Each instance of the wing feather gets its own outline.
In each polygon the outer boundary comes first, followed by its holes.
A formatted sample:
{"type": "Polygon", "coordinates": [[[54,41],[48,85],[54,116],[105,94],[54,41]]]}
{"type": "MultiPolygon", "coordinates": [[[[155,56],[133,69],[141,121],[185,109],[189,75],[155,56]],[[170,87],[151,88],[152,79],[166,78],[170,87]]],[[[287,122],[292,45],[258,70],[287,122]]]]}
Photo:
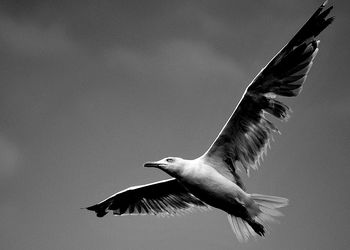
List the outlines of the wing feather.
{"type": "Polygon", "coordinates": [[[319,41],[315,37],[333,21],[333,17],[327,17],[333,7],[324,10],[326,2],[318,8],[318,9],[304,25],[279,53],[264,67],[247,88],[240,102],[212,145],[204,155],[204,157],[227,162],[227,159],[233,160],[234,164],[220,164],[226,166],[232,174],[234,178],[236,162],[240,162],[248,173],[250,168],[256,169],[271,139],[274,132],[279,132],[275,125],[265,117],[266,113],[276,117],[281,120],[287,120],[290,114],[290,109],[287,105],[276,99],[278,96],[287,97],[293,97],[299,94],[318,50],[319,41]]]}
{"type": "Polygon", "coordinates": [[[131,187],[115,194],[95,205],[85,208],[95,212],[98,217],[102,217],[110,211],[112,211],[114,215],[133,214],[143,214],[166,215],[182,214],[185,210],[190,210],[195,207],[209,208],[206,204],[187,191],[185,187],[175,179],[169,179],[145,185],[131,187]]]}

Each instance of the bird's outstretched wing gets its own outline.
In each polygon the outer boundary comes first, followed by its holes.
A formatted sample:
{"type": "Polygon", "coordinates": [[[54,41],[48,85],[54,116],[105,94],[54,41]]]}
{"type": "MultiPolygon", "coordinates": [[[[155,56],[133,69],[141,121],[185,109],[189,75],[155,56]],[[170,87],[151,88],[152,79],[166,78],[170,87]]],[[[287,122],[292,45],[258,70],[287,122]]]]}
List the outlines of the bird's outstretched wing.
{"type": "Polygon", "coordinates": [[[332,6],[324,10],[326,2],[325,1],[290,41],[282,49],[260,72],[254,79],[247,88],[240,102],[223,128],[214,142],[203,156],[218,160],[219,159],[225,161],[230,160],[234,164],[225,164],[230,171],[235,174],[236,162],[240,162],[247,172],[252,168],[256,168],[263,153],[266,152],[266,148],[273,132],[278,132],[278,130],[265,116],[266,112],[282,120],[286,120],[289,115],[290,108],[275,98],[279,96],[288,97],[297,96],[300,92],[307,75],[312,65],[312,62],[318,51],[319,41],[316,40],[317,35],[321,32],[333,21],[333,17],[327,17],[332,9],[332,6]]]}
{"type": "Polygon", "coordinates": [[[133,214],[143,214],[168,215],[181,214],[196,207],[201,208],[209,208],[207,205],[186,190],[186,188],[175,179],[168,179],[161,181],[152,183],[145,185],[131,187],[117,193],[95,205],[87,207],[86,209],[96,212],[97,217],[102,217],[110,211],[112,211],[114,215],[133,214]]]}

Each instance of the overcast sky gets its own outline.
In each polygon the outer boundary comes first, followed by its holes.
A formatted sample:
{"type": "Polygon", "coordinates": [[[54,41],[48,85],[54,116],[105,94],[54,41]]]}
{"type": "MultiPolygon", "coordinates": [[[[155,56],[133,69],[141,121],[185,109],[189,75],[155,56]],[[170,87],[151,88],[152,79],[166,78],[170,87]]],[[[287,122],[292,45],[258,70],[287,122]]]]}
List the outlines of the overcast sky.
{"type": "Polygon", "coordinates": [[[285,100],[294,111],[288,123],[275,121],[283,136],[277,136],[261,168],[245,181],[249,192],[289,197],[290,202],[278,224],[269,224],[270,233],[264,238],[241,244],[235,239],[223,212],[215,210],[195,213],[182,217],[161,218],[150,216],[113,217],[107,216],[101,219],[80,208],[93,204],[124,188],[168,178],[162,171],[142,167],[144,162],[171,156],[178,156],[189,159],[197,157],[207,149],[233,110],[248,83],[269,60],[292,36],[319,6],[322,1],[271,1],[139,1],[127,0],[101,1],[54,1],[2,0],[0,4],[0,243],[2,249],[68,250],[75,249],[165,250],[260,249],[264,250],[299,249],[317,250],[346,249],[350,246],[349,196],[350,100],[350,84],[348,80],[350,51],[349,1],[334,1],[336,21],[321,34],[320,50],[301,94],[297,98],[285,100]]]}

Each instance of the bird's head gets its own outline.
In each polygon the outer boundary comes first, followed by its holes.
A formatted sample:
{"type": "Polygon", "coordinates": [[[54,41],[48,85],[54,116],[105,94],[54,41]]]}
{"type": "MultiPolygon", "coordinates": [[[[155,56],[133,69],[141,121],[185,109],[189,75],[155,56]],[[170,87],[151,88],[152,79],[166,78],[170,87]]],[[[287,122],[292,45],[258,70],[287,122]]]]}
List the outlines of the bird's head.
{"type": "Polygon", "coordinates": [[[173,176],[180,174],[180,172],[184,169],[185,163],[186,162],[184,159],[177,157],[167,157],[165,158],[155,162],[148,162],[144,164],[144,167],[153,167],[158,168],[164,171],[173,176]]]}

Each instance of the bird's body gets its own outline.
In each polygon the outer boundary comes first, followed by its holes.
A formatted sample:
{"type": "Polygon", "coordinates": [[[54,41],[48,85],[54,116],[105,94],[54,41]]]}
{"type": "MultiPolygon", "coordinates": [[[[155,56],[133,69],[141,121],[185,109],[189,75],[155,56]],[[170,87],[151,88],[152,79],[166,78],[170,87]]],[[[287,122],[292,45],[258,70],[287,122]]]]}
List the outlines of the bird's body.
{"type": "Polygon", "coordinates": [[[250,168],[256,169],[262,156],[266,151],[273,133],[279,131],[265,116],[269,114],[283,120],[287,119],[289,115],[289,107],[276,99],[278,96],[291,97],[299,94],[318,50],[319,41],[315,39],[334,19],[327,17],[333,7],[324,10],[325,2],[286,45],[261,71],[248,86],[240,102],[213,143],[203,155],[193,160],[187,160],[176,157],[168,157],[159,161],[146,163],[144,167],[156,167],[166,172],[174,178],[145,185],[131,187],[115,194],[95,205],[86,208],[95,212],[99,218],[111,211],[116,215],[131,214],[177,214],[196,207],[201,208],[215,207],[227,213],[231,227],[238,239],[242,241],[256,235],[264,235],[265,231],[262,223],[282,214],[277,210],[287,205],[289,200],[280,197],[247,193],[242,181],[237,171],[240,164],[248,174],[250,168]]]}
{"type": "MultiPolygon", "coordinates": [[[[246,192],[233,181],[226,177],[215,169],[225,168],[227,167],[225,162],[218,160],[216,161],[210,160],[206,157],[202,157],[192,160],[187,160],[176,157],[171,157],[155,162],[146,163],[145,167],[155,167],[160,169],[172,176],[190,193],[203,202],[208,205],[224,211],[229,214],[229,219],[238,218],[244,223],[246,223],[251,226],[255,233],[252,232],[246,235],[242,236],[242,238],[246,238],[250,234],[254,235],[256,234],[263,235],[265,231],[258,218],[264,216],[263,210],[261,212],[260,206],[249,193],[246,192]],[[166,162],[171,159],[171,163],[166,162]]],[[[286,198],[267,196],[263,196],[267,199],[272,197],[274,200],[278,199],[279,206],[285,206],[288,202],[286,198]]],[[[268,208],[274,210],[274,205],[268,207],[268,208]]]]}
{"type": "Polygon", "coordinates": [[[178,175],[174,177],[178,180],[193,194],[207,204],[220,209],[229,213],[235,213],[235,208],[237,205],[248,204],[250,200],[249,195],[233,182],[225,177],[221,174],[207,162],[202,158],[198,158],[193,160],[184,160],[183,171],[178,175]],[[237,201],[242,202],[237,204],[237,201]]]}

